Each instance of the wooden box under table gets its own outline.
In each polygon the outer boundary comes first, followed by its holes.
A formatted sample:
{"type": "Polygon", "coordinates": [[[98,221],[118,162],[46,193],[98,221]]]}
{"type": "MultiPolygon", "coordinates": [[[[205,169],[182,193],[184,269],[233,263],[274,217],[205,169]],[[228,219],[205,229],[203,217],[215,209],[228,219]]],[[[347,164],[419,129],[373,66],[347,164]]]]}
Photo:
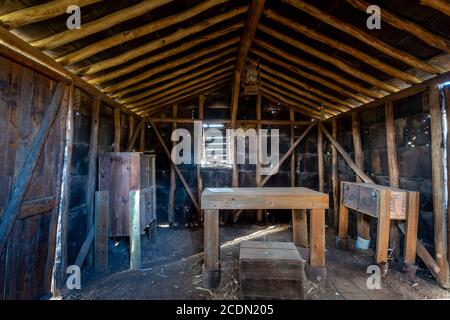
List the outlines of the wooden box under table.
{"type": "Polygon", "coordinates": [[[140,191],[140,230],[142,235],[146,228],[156,221],[156,197],[155,174],[155,156],[151,155],[146,155],[142,153],[107,153],[99,155],[99,191],[107,191],[109,194],[109,236],[113,237],[130,235],[130,191],[140,191]]]}
{"type": "Polygon", "coordinates": [[[240,299],[304,299],[305,271],[305,262],[300,255],[294,243],[288,242],[275,242],[243,241],[240,247],[239,269],[240,279],[240,299]]]}

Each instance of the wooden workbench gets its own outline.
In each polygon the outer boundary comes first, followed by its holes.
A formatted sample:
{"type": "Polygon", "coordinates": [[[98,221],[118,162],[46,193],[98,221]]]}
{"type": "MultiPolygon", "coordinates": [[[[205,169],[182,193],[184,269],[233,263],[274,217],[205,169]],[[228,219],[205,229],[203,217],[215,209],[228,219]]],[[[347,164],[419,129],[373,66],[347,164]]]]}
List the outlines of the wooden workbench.
{"type": "MultiPolygon", "coordinates": [[[[204,216],[204,249],[205,255],[203,269],[203,285],[210,288],[217,287],[220,283],[219,220],[219,210],[258,209],[285,209],[304,210],[311,209],[310,228],[310,256],[309,258],[311,267],[325,269],[325,209],[329,209],[329,195],[305,188],[283,187],[281,188],[206,188],[203,193],[201,199],[201,203],[202,207],[205,211],[204,216]]],[[[301,227],[294,223],[294,234],[297,233],[295,229],[301,227]]]]}

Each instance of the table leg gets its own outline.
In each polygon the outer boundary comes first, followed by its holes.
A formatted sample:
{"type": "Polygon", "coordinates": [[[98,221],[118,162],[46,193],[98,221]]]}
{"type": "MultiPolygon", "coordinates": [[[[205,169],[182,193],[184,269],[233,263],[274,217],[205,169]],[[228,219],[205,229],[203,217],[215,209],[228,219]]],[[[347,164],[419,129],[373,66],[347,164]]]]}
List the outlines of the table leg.
{"type": "Polygon", "coordinates": [[[419,212],[419,193],[410,192],[408,195],[408,207],[406,225],[405,250],[404,257],[404,261],[407,267],[412,267],[415,265],[415,261],[417,244],[418,220],[419,212]]]}
{"type": "Polygon", "coordinates": [[[339,218],[338,235],[336,240],[336,244],[339,249],[346,249],[348,246],[348,208],[341,204],[339,208],[339,218]]]}
{"type": "Polygon", "coordinates": [[[379,208],[377,230],[376,258],[376,262],[383,270],[384,274],[387,270],[388,251],[389,245],[390,223],[390,205],[391,199],[390,192],[380,191],[380,196],[378,208],[379,208]]]}
{"type": "Polygon", "coordinates": [[[307,224],[307,211],[304,209],[294,209],[292,211],[293,233],[293,240],[296,246],[306,247],[305,248],[309,247],[308,235],[307,224]]]}
{"type": "Polygon", "coordinates": [[[313,209],[310,214],[311,224],[310,264],[313,267],[318,267],[320,268],[325,267],[325,210],[321,209],[313,209]]]}
{"type": "Polygon", "coordinates": [[[219,232],[219,210],[205,210],[204,215],[204,254],[203,277],[203,283],[204,287],[209,288],[213,288],[217,287],[220,283],[220,260],[219,232]]]}

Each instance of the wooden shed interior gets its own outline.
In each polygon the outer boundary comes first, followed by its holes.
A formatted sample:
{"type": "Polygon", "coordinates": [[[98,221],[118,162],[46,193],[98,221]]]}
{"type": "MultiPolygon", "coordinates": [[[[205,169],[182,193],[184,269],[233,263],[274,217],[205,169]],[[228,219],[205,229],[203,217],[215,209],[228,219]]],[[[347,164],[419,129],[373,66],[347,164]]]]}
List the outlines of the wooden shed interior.
{"type": "MultiPolygon", "coordinates": [[[[295,265],[304,258],[307,277],[294,280],[302,289],[282,298],[329,299],[400,299],[449,298],[450,222],[448,213],[449,185],[450,33],[450,3],[446,0],[142,0],[111,1],[93,0],[0,0],[0,299],[229,299],[254,297],[273,298],[273,281],[252,283],[252,252],[258,252],[248,240],[274,242],[270,252],[296,252],[283,266],[295,265]],[[202,133],[208,130],[267,130],[279,140],[279,164],[272,167],[259,163],[235,163],[240,151],[218,154],[202,133]],[[200,154],[200,162],[175,164],[170,151],[177,144],[171,132],[182,128],[193,139],[191,159],[200,154]],[[373,256],[383,275],[381,291],[364,288],[373,256]],[[71,288],[68,279],[77,273],[73,266],[81,267],[82,290],[71,288]],[[381,27],[370,27],[379,8],[381,27]],[[298,251],[282,245],[278,242],[294,242],[298,251]]],[[[268,279],[277,279],[278,267],[269,264],[268,279]]],[[[236,144],[227,140],[219,148],[236,144]]]]}

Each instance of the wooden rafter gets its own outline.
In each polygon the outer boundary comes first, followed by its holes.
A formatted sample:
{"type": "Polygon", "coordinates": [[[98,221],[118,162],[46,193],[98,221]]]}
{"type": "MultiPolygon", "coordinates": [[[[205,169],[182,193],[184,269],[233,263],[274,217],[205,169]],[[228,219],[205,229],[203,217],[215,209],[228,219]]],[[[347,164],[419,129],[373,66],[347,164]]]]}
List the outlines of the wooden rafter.
{"type": "Polygon", "coordinates": [[[200,89],[208,85],[210,85],[224,79],[229,79],[231,74],[232,73],[228,72],[202,82],[192,85],[187,88],[173,92],[161,99],[152,101],[151,103],[132,109],[135,112],[140,112],[148,108],[155,107],[160,105],[164,105],[170,101],[174,99],[194,91],[195,90],[200,89]]]}
{"type": "Polygon", "coordinates": [[[368,89],[357,83],[331,71],[323,67],[317,65],[294,55],[281,50],[265,41],[260,40],[256,38],[255,42],[259,47],[264,48],[277,55],[287,60],[316,73],[331,79],[351,89],[368,96],[376,99],[384,96],[372,90],[368,89]]]}
{"type": "Polygon", "coordinates": [[[152,84],[156,84],[152,78],[156,74],[179,67],[186,64],[184,68],[179,69],[173,72],[179,75],[192,70],[200,66],[225,57],[230,54],[236,52],[237,48],[227,48],[230,46],[238,42],[238,38],[233,38],[228,41],[215,45],[200,51],[197,51],[189,55],[184,56],[179,59],[168,62],[149,69],[131,78],[110,86],[105,87],[103,90],[108,93],[113,94],[114,97],[123,97],[135,91],[149,87],[152,84]],[[197,61],[196,63],[191,63],[207,54],[211,54],[222,49],[224,49],[218,53],[197,61]],[[149,81],[142,82],[142,81],[147,80],[149,81]]]}
{"type": "Polygon", "coordinates": [[[65,14],[69,5],[76,5],[82,7],[102,1],[103,0],[55,0],[40,5],[29,7],[11,12],[0,16],[0,24],[7,29],[13,29],[33,23],[46,20],[65,14]]]}
{"type": "Polygon", "coordinates": [[[180,97],[175,98],[172,100],[164,104],[154,108],[149,109],[142,113],[145,116],[149,116],[158,112],[164,109],[167,109],[169,105],[170,106],[176,103],[180,103],[187,100],[197,97],[197,96],[202,94],[206,95],[210,92],[224,85],[228,80],[229,79],[224,79],[226,80],[223,80],[208,86],[204,88],[199,89],[198,91],[194,91],[180,97]]]}
{"type": "Polygon", "coordinates": [[[420,3],[421,5],[425,5],[433,8],[437,10],[442,12],[447,15],[450,16],[450,3],[447,2],[449,1],[443,0],[421,0],[420,3]]]}
{"type": "Polygon", "coordinates": [[[264,13],[266,17],[276,22],[284,25],[312,39],[323,43],[331,47],[351,55],[364,62],[380,70],[393,77],[404,81],[411,84],[422,82],[418,78],[406,72],[399,70],[364,52],[320,33],[314,30],[280,15],[271,10],[266,10],[264,13]]]}
{"type": "Polygon", "coordinates": [[[396,48],[386,43],[366,32],[346,22],[340,20],[330,14],[315,7],[301,0],[281,0],[286,3],[287,3],[300,10],[314,17],[320,21],[329,25],[356,38],[361,41],[373,47],[387,55],[399,61],[401,61],[413,67],[431,74],[435,74],[444,73],[446,70],[440,67],[432,65],[426,62],[421,60],[406,52],[396,48]]]}
{"type": "Polygon", "coordinates": [[[297,76],[313,81],[318,84],[323,85],[336,92],[343,96],[353,99],[362,103],[367,103],[374,100],[373,99],[358,95],[342,87],[316,75],[308,73],[300,69],[295,66],[285,62],[266,53],[253,47],[250,51],[254,54],[272,64],[277,65],[281,67],[286,70],[293,72],[297,76]]]}
{"type": "Polygon", "coordinates": [[[391,93],[399,91],[400,89],[394,86],[388,84],[360,70],[349,65],[341,60],[320,51],[295,39],[285,35],[273,29],[268,27],[261,24],[258,28],[265,33],[266,33],[307,53],[313,56],[329,63],[335,66],[339,69],[348,74],[365,82],[391,93]]]}
{"type": "Polygon", "coordinates": [[[279,85],[282,87],[287,89],[292,92],[297,94],[299,96],[307,98],[313,101],[318,104],[338,112],[343,112],[350,109],[342,106],[338,106],[323,99],[306,91],[300,89],[282,80],[276,78],[264,72],[261,73],[261,78],[268,81],[279,85]]]}
{"type": "Polygon", "coordinates": [[[274,101],[279,101],[287,106],[291,106],[295,107],[295,110],[300,113],[304,115],[319,119],[320,117],[320,112],[309,107],[302,105],[297,101],[292,99],[291,98],[284,95],[280,92],[280,90],[275,91],[262,85],[261,89],[261,93],[264,97],[266,95],[270,96],[270,99],[274,101]]]}
{"type": "MultiPolygon", "coordinates": [[[[407,20],[392,13],[383,7],[382,12],[382,21],[386,22],[396,28],[407,32],[431,46],[439,49],[447,53],[450,53],[450,41],[447,39],[437,34],[432,33],[425,28],[411,21],[407,20]]],[[[366,1],[362,0],[345,0],[354,7],[365,12],[370,5],[366,1]]]]}
{"type": "Polygon", "coordinates": [[[289,76],[284,73],[275,70],[261,63],[260,68],[262,70],[262,74],[269,74],[274,75],[278,77],[294,84],[300,88],[304,89],[305,91],[333,102],[339,107],[343,109],[352,109],[356,106],[348,102],[335,97],[334,95],[327,94],[320,90],[313,87],[309,85],[304,82],[300,81],[295,78],[289,76]]]}
{"type": "Polygon", "coordinates": [[[68,65],[73,64],[90,57],[98,53],[127,42],[155,32],[189,19],[217,5],[227,2],[228,0],[207,0],[182,12],[150,23],[140,27],[117,34],[87,46],[58,58],[57,61],[64,65],[68,65]]]}
{"type": "MultiPolygon", "coordinates": [[[[192,72],[184,72],[178,73],[178,71],[168,74],[162,76],[155,79],[151,81],[151,88],[149,88],[142,93],[126,98],[118,100],[124,104],[129,104],[134,103],[143,99],[147,97],[152,96],[174,86],[185,82],[201,75],[211,72],[232,62],[236,59],[234,57],[229,58],[192,72]],[[169,81],[160,86],[156,86],[154,85],[165,81],[169,81]],[[177,76],[185,74],[185,76],[179,77],[177,76]]],[[[188,70],[191,71],[192,69],[188,70]]]]}
{"type": "Polygon", "coordinates": [[[241,80],[242,73],[244,69],[248,53],[254,39],[259,22],[260,18],[264,8],[265,0],[252,0],[248,11],[248,15],[246,23],[244,27],[244,31],[242,36],[239,48],[238,55],[235,67],[232,87],[231,96],[231,112],[232,126],[235,127],[237,116],[238,105],[239,99],[239,95],[241,80]]]}
{"type": "Polygon", "coordinates": [[[153,102],[174,92],[177,92],[183,89],[189,88],[198,83],[212,78],[221,74],[231,71],[233,66],[229,65],[221,68],[217,68],[217,69],[211,72],[201,76],[195,78],[189,81],[183,81],[183,83],[175,87],[173,87],[167,90],[161,90],[156,94],[148,97],[144,99],[130,104],[126,106],[133,109],[153,102]]]}
{"type": "Polygon", "coordinates": [[[176,55],[208,41],[213,40],[219,37],[230,33],[239,29],[243,27],[244,23],[236,23],[220,30],[181,44],[173,48],[140,60],[136,62],[121,68],[112,71],[103,75],[89,79],[88,82],[97,85],[99,85],[130,73],[157,62],[176,55]]]}
{"type": "Polygon", "coordinates": [[[120,23],[137,17],[153,10],[156,8],[171,2],[172,0],[145,0],[137,4],[106,16],[83,24],[82,28],[74,30],[67,30],[31,43],[31,45],[40,49],[41,50],[48,50],[56,48],[66,44],[112,27],[120,23]]]}
{"type": "Polygon", "coordinates": [[[79,71],[81,75],[92,75],[104,70],[124,64],[143,55],[161,48],[189,36],[193,35],[209,28],[212,26],[247,12],[247,6],[243,6],[228,11],[222,14],[218,15],[186,28],[182,28],[171,34],[135,48],[111,58],[94,63],[79,71]]]}

